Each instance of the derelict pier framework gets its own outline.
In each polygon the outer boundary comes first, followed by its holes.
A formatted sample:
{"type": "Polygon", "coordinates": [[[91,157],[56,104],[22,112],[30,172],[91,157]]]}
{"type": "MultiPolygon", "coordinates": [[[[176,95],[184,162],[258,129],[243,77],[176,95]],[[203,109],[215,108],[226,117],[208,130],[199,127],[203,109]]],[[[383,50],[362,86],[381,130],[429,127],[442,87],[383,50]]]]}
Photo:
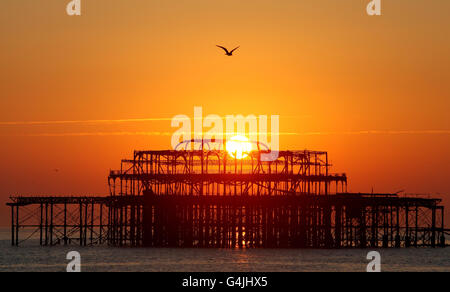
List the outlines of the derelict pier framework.
{"type": "Polygon", "coordinates": [[[237,159],[225,151],[217,150],[193,151],[135,151],[132,159],[122,161],[120,171],[111,171],[108,180],[111,193],[106,197],[13,197],[10,203],[12,219],[11,228],[13,245],[19,245],[19,230],[26,228],[39,232],[40,245],[50,245],[75,243],[83,245],[109,244],[114,246],[157,247],[212,247],[227,248],[248,247],[319,248],[445,246],[444,209],[439,199],[414,197],[401,197],[395,194],[348,194],[346,174],[332,174],[327,152],[309,151],[281,151],[275,161],[264,161],[261,157],[262,151],[253,151],[243,159],[237,159]]]}

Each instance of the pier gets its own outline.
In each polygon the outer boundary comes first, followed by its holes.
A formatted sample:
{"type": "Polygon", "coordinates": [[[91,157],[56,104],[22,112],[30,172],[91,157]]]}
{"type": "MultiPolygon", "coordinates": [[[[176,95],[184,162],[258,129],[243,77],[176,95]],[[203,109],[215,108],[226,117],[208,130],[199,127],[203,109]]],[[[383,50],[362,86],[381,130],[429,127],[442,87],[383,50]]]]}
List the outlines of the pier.
{"type": "Polygon", "coordinates": [[[8,204],[11,208],[11,242],[15,247],[29,238],[38,237],[41,246],[67,245],[74,244],[84,246],[105,245],[135,247],[271,248],[295,248],[442,247],[446,246],[445,235],[450,233],[444,223],[444,209],[439,198],[385,194],[347,193],[347,175],[332,173],[327,153],[318,151],[280,151],[277,160],[268,162],[261,160],[261,151],[253,151],[243,159],[236,159],[223,150],[135,151],[132,159],[122,160],[121,170],[111,171],[108,180],[110,191],[109,195],[76,197],[58,196],[13,196],[8,204]],[[19,236],[20,232],[26,229],[30,235],[24,238],[19,236]]]}

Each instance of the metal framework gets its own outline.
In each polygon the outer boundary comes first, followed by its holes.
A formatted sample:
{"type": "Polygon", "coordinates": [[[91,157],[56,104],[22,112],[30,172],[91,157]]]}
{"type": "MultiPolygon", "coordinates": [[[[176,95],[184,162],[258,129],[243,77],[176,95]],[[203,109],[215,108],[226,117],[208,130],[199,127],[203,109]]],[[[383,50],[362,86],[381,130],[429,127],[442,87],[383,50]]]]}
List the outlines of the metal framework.
{"type": "Polygon", "coordinates": [[[83,246],[106,243],[109,237],[108,233],[110,224],[109,219],[111,200],[107,197],[94,197],[96,196],[85,197],[43,196],[45,197],[11,197],[11,202],[7,204],[11,209],[11,235],[12,245],[16,245],[38,235],[39,239],[39,244],[43,246],[48,246],[64,244],[65,245],[76,243],[83,246]],[[32,231],[25,239],[19,240],[19,233],[20,229],[27,229],[32,231]]]}
{"type": "Polygon", "coordinates": [[[109,181],[111,196],[136,196],[143,195],[145,190],[151,189],[157,195],[187,195],[194,196],[209,195],[225,196],[230,195],[238,196],[242,195],[273,196],[290,194],[325,195],[346,191],[347,185],[347,178],[345,174],[331,174],[327,153],[314,151],[280,151],[277,160],[268,162],[261,159],[262,151],[253,151],[244,159],[232,158],[228,152],[219,150],[209,151],[135,151],[133,160],[122,160],[121,171],[111,171],[109,181]]]}
{"type": "Polygon", "coordinates": [[[309,151],[281,151],[277,160],[268,162],[261,158],[262,151],[252,151],[245,159],[237,159],[224,150],[196,150],[192,151],[135,151],[132,160],[122,160],[120,171],[111,171],[109,177],[110,195],[106,197],[13,197],[10,203],[12,216],[11,229],[13,245],[19,245],[19,229],[28,229],[39,233],[40,245],[52,245],[76,243],[82,245],[109,244],[116,246],[253,248],[257,247],[320,248],[446,246],[445,236],[449,231],[444,228],[444,209],[440,199],[412,197],[401,197],[395,194],[347,194],[347,178],[345,174],[332,174],[327,152],[309,151]]]}

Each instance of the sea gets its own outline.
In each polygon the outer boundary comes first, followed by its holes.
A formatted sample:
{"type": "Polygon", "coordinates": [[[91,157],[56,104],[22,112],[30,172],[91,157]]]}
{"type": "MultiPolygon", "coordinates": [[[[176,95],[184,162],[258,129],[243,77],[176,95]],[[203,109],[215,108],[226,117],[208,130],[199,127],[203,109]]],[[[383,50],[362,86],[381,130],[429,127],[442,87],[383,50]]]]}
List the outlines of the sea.
{"type": "Polygon", "coordinates": [[[368,253],[373,250],[379,252],[381,259],[381,272],[450,272],[450,248],[369,249],[340,249],[336,250],[322,249],[204,249],[197,248],[187,249],[159,248],[123,248],[104,246],[87,247],[67,246],[41,247],[36,239],[31,239],[23,243],[18,247],[11,246],[10,229],[0,229],[0,272],[65,272],[70,261],[66,255],[73,250],[81,255],[81,272],[88,272],[365,272],[370,261],[367,257],[368,253]]]}

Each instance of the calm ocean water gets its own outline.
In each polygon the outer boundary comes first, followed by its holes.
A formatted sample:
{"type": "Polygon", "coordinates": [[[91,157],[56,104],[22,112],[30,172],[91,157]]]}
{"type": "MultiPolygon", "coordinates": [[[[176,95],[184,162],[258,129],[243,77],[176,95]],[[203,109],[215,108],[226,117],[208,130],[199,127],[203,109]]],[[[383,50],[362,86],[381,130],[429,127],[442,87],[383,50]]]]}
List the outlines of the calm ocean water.
{"type": "MultiPolygon", "coordinates": [[[[70,251],[78,251],[81,255],[82,271],[142,271],[157,272],[161,271],[178,272],[286,272],[309,271],[365,271],[368,261],[365,257],[370,249],[340,250],[256,249],[239,250],[209,249],[122,248],[104,247],[91,247],[81,248],[77,246],[65,247],[40,247],[35,240],[24,243],[21,247],[11,247],[9,229],[0,229],[0,271],[48,271],[65,272],[67,263],[66,254],[70,251]]],[[[382,259],[382,271],[429,271],[450,272],[450,248],[443,249],[419,248],[409,249],[379,249],[382,259]]]]}

